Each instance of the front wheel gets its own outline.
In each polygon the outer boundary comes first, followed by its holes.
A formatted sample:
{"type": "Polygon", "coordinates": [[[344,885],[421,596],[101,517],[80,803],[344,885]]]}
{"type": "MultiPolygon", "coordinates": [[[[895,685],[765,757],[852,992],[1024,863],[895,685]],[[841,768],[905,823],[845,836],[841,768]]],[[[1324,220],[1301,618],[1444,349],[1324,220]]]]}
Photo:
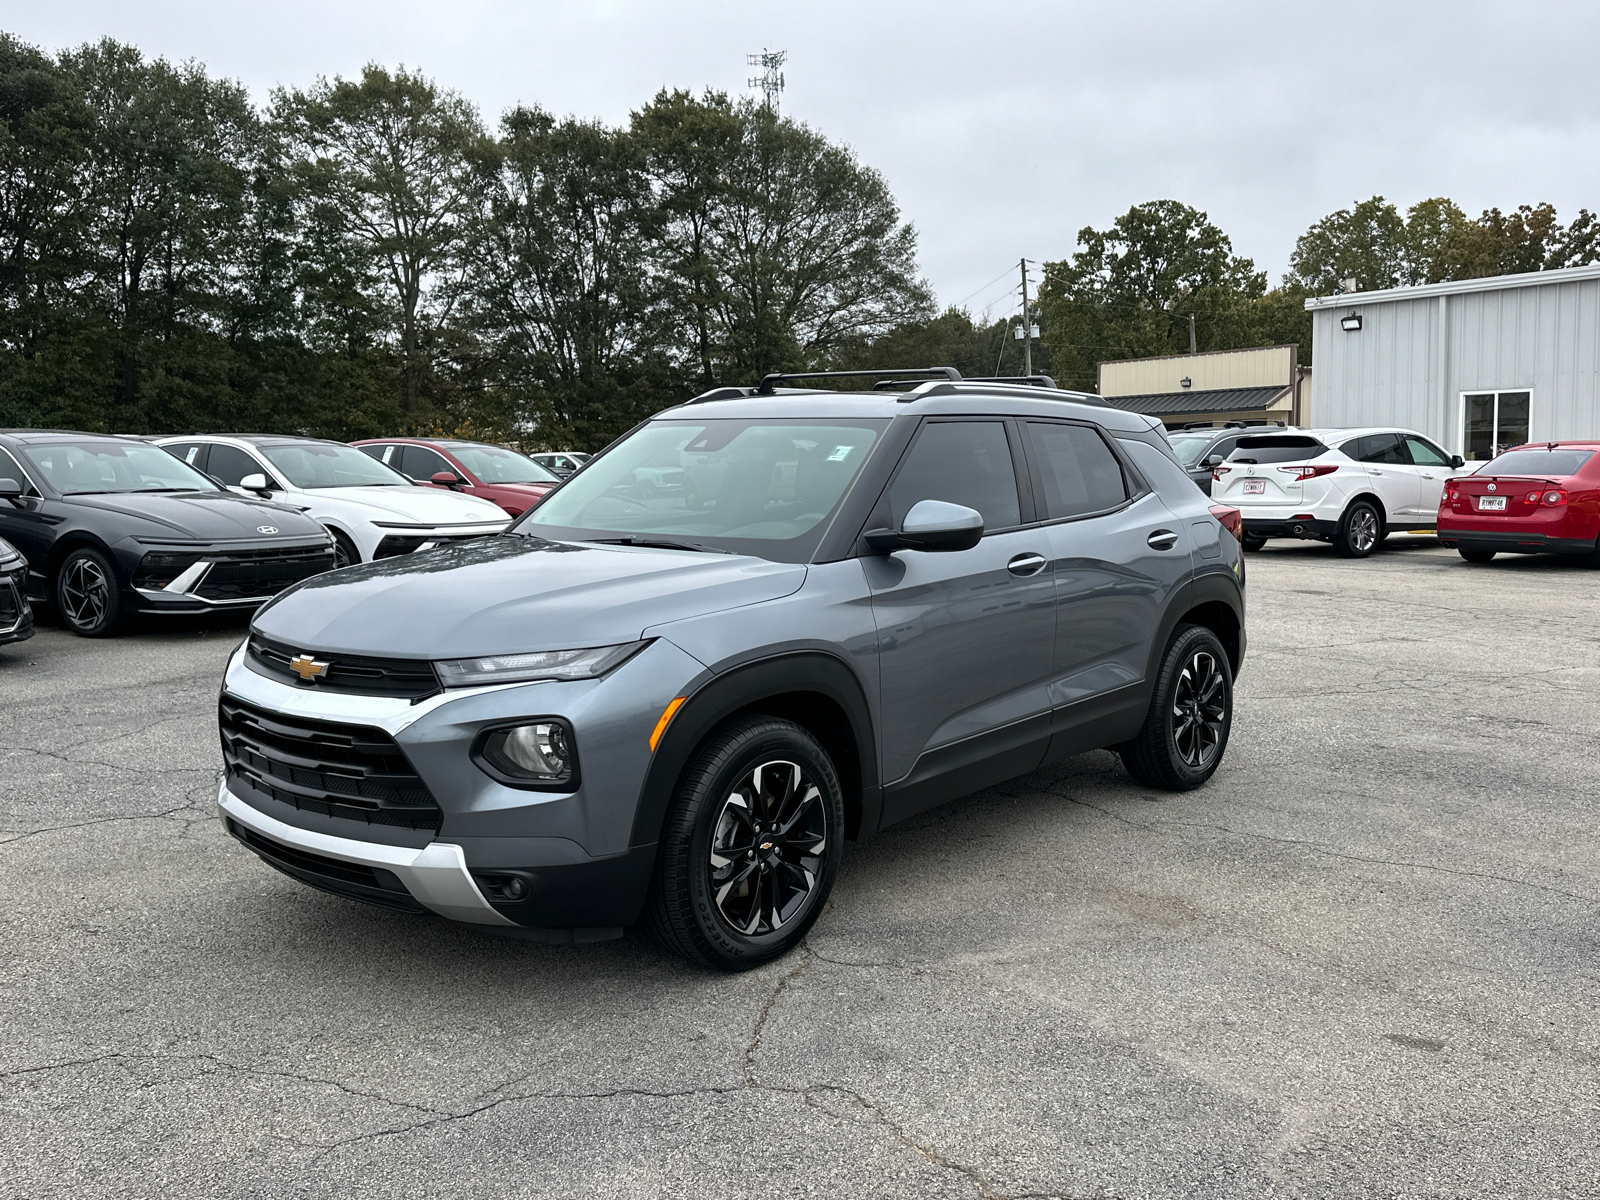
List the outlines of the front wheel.
{"type": "Polygon", "coordinates": [[[1385,536],[1382,520],[1376,508],[1368,501],[1356,501],[1345,511],[1333,540],[1336,549],[1343,557],[1358,558],[1368,557],[1385,536]]]}
{"type": "Polygon", "coordinates": [[[330,529],[334,542],[334,563],[332,569],[336,570],[348,566],[361,563],[360,554],[354,543],[342,530],[330,529]]]}
{"type": "Polygon", "coordinates": [[[1479,550],[1459,549],[1458,552],[1463,559],[1469,563],[1482,564],[1490,562],[1495,558],[1497,552],[1490,550],[1479,550]]]}
{"type": "Polygon", "coordinates": [[[733,721],[710,736],[687,771],[666,820],[648,914],[651,928],[665,944],[693,963],[728,971],[746,970],[784,954],[802,938],[820,914],[836,875],[843,839],[843,799],[836,772],[826,751],[805,729],[787,720],[759,716],[733,721]]]}
{"type": "Polygon", "coordinates": [[[1224,754],[1231,728],[1233,683],[1230,663],[1219,639],[1208,627],[1180,624],[1170,640],[1157,674],[1156,685],[1143,727],[1135,738],[1119,747],[1122,762],[1134,779],[1145,785],[1172,791],[1188,791],[1205,783],[1216,770],[1224,754]]]}
{"type": "Polygon", "coordinates": [[[62,563],[57,573],[54,592],[57,609],[67,627],[75,634],[85,637],[103,637],[114,633],[123,619],[120,591],[113,566],[104,554],[94,548],[83,548],[71,552],[62,563]]]}

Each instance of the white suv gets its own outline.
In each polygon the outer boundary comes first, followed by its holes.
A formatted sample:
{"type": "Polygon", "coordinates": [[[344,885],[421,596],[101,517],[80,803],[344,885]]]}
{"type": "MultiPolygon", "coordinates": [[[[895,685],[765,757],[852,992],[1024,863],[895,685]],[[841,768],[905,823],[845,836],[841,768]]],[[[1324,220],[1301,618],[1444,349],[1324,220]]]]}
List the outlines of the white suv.
{"type": "Polygon", "coordinates": [[[336,567],[430,548],[438,544],[496,534],[510,525],[507,512],[487,500],[420,485],[356,448],[337,442],[287,436],[239,435],[208,435],[154,439],[156,443],[236,492],[266,496],[301,509],[329,529],[335,540],[336,567]]]}
{"type": "Polygon", "coordinates": [[[1226,462],[1213,469],[1212,498],[1242,511],[1245,548],[1258,550],[1269,537],[1314,538],[1329,542],[1346,557],[1366,557],[1393,531],[1434,531],[1443,485],[1463,459],[1449,454],[1423,435],[1404,429],[1370,428],[1330,430],[1294,429],[1242,438],[1226,462]]]}

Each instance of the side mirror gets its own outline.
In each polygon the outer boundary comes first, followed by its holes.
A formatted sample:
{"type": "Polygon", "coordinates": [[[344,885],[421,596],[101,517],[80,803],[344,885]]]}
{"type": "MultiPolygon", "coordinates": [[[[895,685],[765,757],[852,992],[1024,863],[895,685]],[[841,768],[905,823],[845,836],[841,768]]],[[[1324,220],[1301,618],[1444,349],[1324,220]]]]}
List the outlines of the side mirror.
{"type": "Polygon", "coordinates": [[[929,552],[948,552],[965,550],[977,545],[981,539],[984,527],[982,514],[971,508],[937,500],[923,500],[914,505],[906,515],[899,530],[882,529],[869,531],[864,535],[869,546],[875,553],[889,553],[900,548],[929,552]]]}
{"type": "Polygon", "coordinates": [[[258,472],[243,477],[240,481],[238,486],[242,489],[260,494],[264,496],[270,491],[266,476],[258,472]]]}
{"type": "Polygon", "coordinates": [[[1199,465],[1203,468],[1213,468],[1221,464],[1225,461],[1223,457],[1219,455],[1207,455],[1199,465]]]}
{"type": "Polygon", "coordinates": [[[1465,465],[1465,459],[1460,454],[1455,454],[1451,456],[1450,464],[1453,469],[1459,469],[1465,465]]]}
{"type": "Polygon", "coordinates": [[[0,498],[9,501],[15,506],[22,495],[23,489],[17,480],[10,478],[0,478],[0,498]]]}
{"type": "Polygon", "coordinates": [[[429,479],[433,484],[454,490],[458,490],[464,486],[465,481],[452,471],[441,471],[433,474],[429,479]]]}

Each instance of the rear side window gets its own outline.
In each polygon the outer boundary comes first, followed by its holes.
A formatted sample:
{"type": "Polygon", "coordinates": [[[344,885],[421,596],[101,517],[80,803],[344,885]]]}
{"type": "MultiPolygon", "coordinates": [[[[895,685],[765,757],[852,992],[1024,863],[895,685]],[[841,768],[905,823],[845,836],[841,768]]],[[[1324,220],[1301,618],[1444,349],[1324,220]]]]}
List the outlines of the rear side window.
{"type": "Polygon", "coordinates": [[[1409,465],[1411,461],[1399,434],[1381,433],[1353,439],[1341,448],[1348,457],[1364,463],[1399,465],[1409,465]]]}
{"type": "Polygon", "coordinates": [[[924,426],[890,488],[889,496],[893,523],[898,529],[910,508],[922,500],[933,499],[969,507],[982,514],[986,531],[1020,525],[1021,517],[1016,477],[1004,424],[999,421],[933,421],[924,426]]]}
{"type": "Polygon", "coordinates": [[[1303,461],[1319,456],[1327,451],[1327,446],[1311,436],[1281,434],[1277,435],[1263,435],[1241,438],[1237,447],[1229,457],[1230,462],[1265,464],[1303,461]]]}
{"type": "Polygon", "coordinates": [[[1558,476],[1576,474],[1596,453],[1590,450],[1557,448],[1553,449],[1539,449],[1515,450],[1500,455],[1478,469],[1477,474],[1490,475],[1496,474],[1558,476]]]}
{"type": "Polygon", "coordinates": [[[1027,422],[1026,428],[1039,478],[1046,518],[1054,520],[1105,511],[1120,506],[1128,497],[1127,485],[1119,462],[1099,433],[1088,427],[1050,422],[1027,422]]]}

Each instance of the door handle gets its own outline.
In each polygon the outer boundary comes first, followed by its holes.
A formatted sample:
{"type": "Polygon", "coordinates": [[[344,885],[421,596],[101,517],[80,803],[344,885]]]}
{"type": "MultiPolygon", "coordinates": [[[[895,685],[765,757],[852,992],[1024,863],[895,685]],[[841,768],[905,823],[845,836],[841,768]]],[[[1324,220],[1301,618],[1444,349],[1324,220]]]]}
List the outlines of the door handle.
{"type": "Polygon", "coordinates": [[[1024,577],[1036,574],[1046,566],[1048,561],[1044,556],[1036,553],[1024,553],[1013,557],[1007,564],[1007,570],[1014,575],[1024,577]]]}
{"type": "Polygon", "coordinates": [[[1368,470],[1370,475],[1381,475],[1384,473],[1382,471],[1374,468],[1369,467],[1368,470]]]}
{"type": "Polygon", "coordinates": [[[1174,547],[1178,539],[1178,534],[1170,530],[1158,529],[1150,534],[1147,539],[1147,543],[1154,549],[1164,551],[1174,547]]]}

